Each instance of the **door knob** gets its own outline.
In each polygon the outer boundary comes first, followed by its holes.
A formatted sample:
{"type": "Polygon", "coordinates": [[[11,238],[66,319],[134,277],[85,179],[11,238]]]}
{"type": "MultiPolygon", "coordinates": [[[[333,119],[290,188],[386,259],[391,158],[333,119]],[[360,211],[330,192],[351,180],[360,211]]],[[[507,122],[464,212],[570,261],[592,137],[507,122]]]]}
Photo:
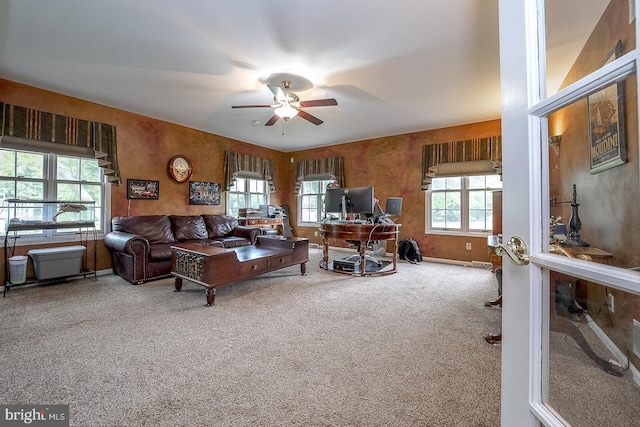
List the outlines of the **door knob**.
{"type": "Polygon", "coordinates": [[[529,262],[529,257],[527,253],[527,246],[523,239],[517,236],[512,236],[508,241],[506,245],[499,241],[494,244],[495,249],[495,253],[500,256],[504,256],[506,254],[515,264],[520,265],[527,265],[529,262]]]}

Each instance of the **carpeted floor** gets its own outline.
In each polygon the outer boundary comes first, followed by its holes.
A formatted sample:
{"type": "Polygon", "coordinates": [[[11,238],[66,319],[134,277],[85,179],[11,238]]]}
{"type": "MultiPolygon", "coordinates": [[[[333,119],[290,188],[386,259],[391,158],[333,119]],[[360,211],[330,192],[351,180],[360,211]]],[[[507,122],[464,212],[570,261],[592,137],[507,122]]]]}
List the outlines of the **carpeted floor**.
{"type": "MultiPolygon", "coordinates": [[[[483,307],[483,301],[497,297],[495,277],[489,270],[423,262],[416,265],[400,262],[397,274],[362,278],[324,271],[317,266],[322,252],[313,248],[305,277],[295,266],[217,289],[216,306],[205,308],[204,288],[185,282],[182,293],[174,293],[172,278],[134,286],[113,275],[55,285],[12,289],[0,302],[2,357],[0,402],[22,404],[70,404],[71,426],[495,426],[500,421],[500,348],[485,344],[482,335],[500,330],[500,310],[483,307]]],[[[345,255],[332,251],[331,258],[345,255]]]]}

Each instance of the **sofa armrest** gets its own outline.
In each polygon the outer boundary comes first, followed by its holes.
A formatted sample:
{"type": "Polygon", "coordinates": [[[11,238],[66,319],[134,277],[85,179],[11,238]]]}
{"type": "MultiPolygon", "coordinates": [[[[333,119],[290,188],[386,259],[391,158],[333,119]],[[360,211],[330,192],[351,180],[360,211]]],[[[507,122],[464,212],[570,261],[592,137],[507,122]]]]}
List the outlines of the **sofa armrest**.
{"type": "Polygon", "coordinates": [[[242,226],[238,225],[234,230],[234,235],[237,237],[242,237],[248,239],[254,246],[257,242],[257,238],[260,233],[259,228],[255,227],[242,226]]]}
{"type": "Polygon", "coordinates": [[[149,242],[144,236],[118,231],[114,231],[105,235],[104,239],[104,243],[106,247],[114,251],[124,253],[132,256],[146,257],[149,252],[149,242]]]}

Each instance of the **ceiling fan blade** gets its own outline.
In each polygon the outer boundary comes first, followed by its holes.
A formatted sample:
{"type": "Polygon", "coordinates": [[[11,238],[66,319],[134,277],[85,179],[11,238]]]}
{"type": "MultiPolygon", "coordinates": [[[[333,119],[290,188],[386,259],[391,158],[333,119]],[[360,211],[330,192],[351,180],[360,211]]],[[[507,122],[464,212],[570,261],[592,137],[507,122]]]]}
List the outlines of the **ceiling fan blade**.
{"type": "Polygon", "coordinates": [[[286,100],[286,95],[282,88],[280,86],[272,85],[268,85],[268,87],[274,95],[275,99],[279,100],[286,100]]]}
{"type": "Polygon", "coordinates": [[[279,119],[280,117],[276,114],[274,114],[265,124],[265,126],[271,126],[275,124],[279,119]]]}
{"type": "Polygon", "coordinates": [[[316,125],[320,125],[324,122],[320,119],[302,110],[298,110],[298,116],[316,125]]]}
{"type": "Polygon", "coordinates": [[[274,106],[270,105],[241,105],[237,106],[232,106],[230,107],[234,109],[241,108],[271,108],[274,106]]]}
{"type": "Polygon", "coordinates": [[[326,106],[333,106],[338,105],[336,99],[319,99],[321,100],[300,101],[300,106],[305,108],[309,107],[326,106]]]}

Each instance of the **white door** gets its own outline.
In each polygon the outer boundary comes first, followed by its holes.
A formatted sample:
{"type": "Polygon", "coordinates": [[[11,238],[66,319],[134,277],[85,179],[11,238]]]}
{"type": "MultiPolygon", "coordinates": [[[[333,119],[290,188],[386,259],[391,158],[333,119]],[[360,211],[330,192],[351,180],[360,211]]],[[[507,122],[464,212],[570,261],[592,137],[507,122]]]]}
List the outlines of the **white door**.
{"type": "MultiPolygon", "coordinates": [[[[503,256],[502,426],[547,425],[628,425],[609,418],[603,423],[598,417],[606,413],[617,415],[640,402],[638,388],[640,361],[640,304],[640,274],[633,267],[640,265],[639,189],[637,71],[638,53],[635,44],[638,23],[632,16],[639,0],[613,0],[598,7],[591,7],[596,0],[546,0],[547,23],[560,16],[559,8],[572,4],[568,22],[559,28],[566,31],[579,19],[591,27],[580,43],[594,48],[572,58],[552,57],[552,51],[571,37],[547,33],[545,23],[545,0],[499,0],[502,103],[503,173],[503,234],[505,243],[511,236],[520,236],[527,246],[530,264],[518,266],[503,256]],[[606,143],[590,150],[590,144],[597,143],[595,106],[603,89],[617,87],[618,81],[625,84],[626,117],[620,117],[615,135],[625,142],[623,157],[609,163],[596,156],[603,150],[621,148],[606,143]],[[605,255],[587,260],[574,258],[582,246],[569,246],[563,255],[550,252],[549,220],[561,212],[567,224],[570,214],[583,219],[581,228],[572,220],[574,227],[595,254],[605,255]],[[546,62],[568,59],[571,64],[599,61],[592,69],[583,67],[569,71],[571,84],[562,89],[546,87],[553,65],[546,62]],[[565,284],[583,297],[577,308],[588,310],[565,318],[556,317],[559,307],[555,292],[565,284]],[[616,45],[606,38],[629,24],[633,36],[624,38],[623,54],[617,58],[606,55],[606,45],[616,45]],[[615,408],[615,399],[601,399],[590,405],[586,396],[611,381],[609,396],[620,394],[625,407],[615,408]],[[557,132],[564,132],[558,155],[549,150],[548,138],[557,132]],[[584,336],[595,356],[589,354],[576,340],[584,336]],[[600,15],[617,9],[615,17],[601,22],[600,15]],[[583,12],[598,9],[595,19],[586,17],[583,12]],[[601,377],[597,386],[589,386],[589,380],[601,377]],[[577,183],[577,197],[572,199],[572,186],[577,183]],[[557,383],[563,375],[569,378],[566,383],[557,383]],[[567,328],[558,328],[557,320],[567,328]]],[[[613,105],[617,112],[620,105],[614,100],[613,105]]]]}

